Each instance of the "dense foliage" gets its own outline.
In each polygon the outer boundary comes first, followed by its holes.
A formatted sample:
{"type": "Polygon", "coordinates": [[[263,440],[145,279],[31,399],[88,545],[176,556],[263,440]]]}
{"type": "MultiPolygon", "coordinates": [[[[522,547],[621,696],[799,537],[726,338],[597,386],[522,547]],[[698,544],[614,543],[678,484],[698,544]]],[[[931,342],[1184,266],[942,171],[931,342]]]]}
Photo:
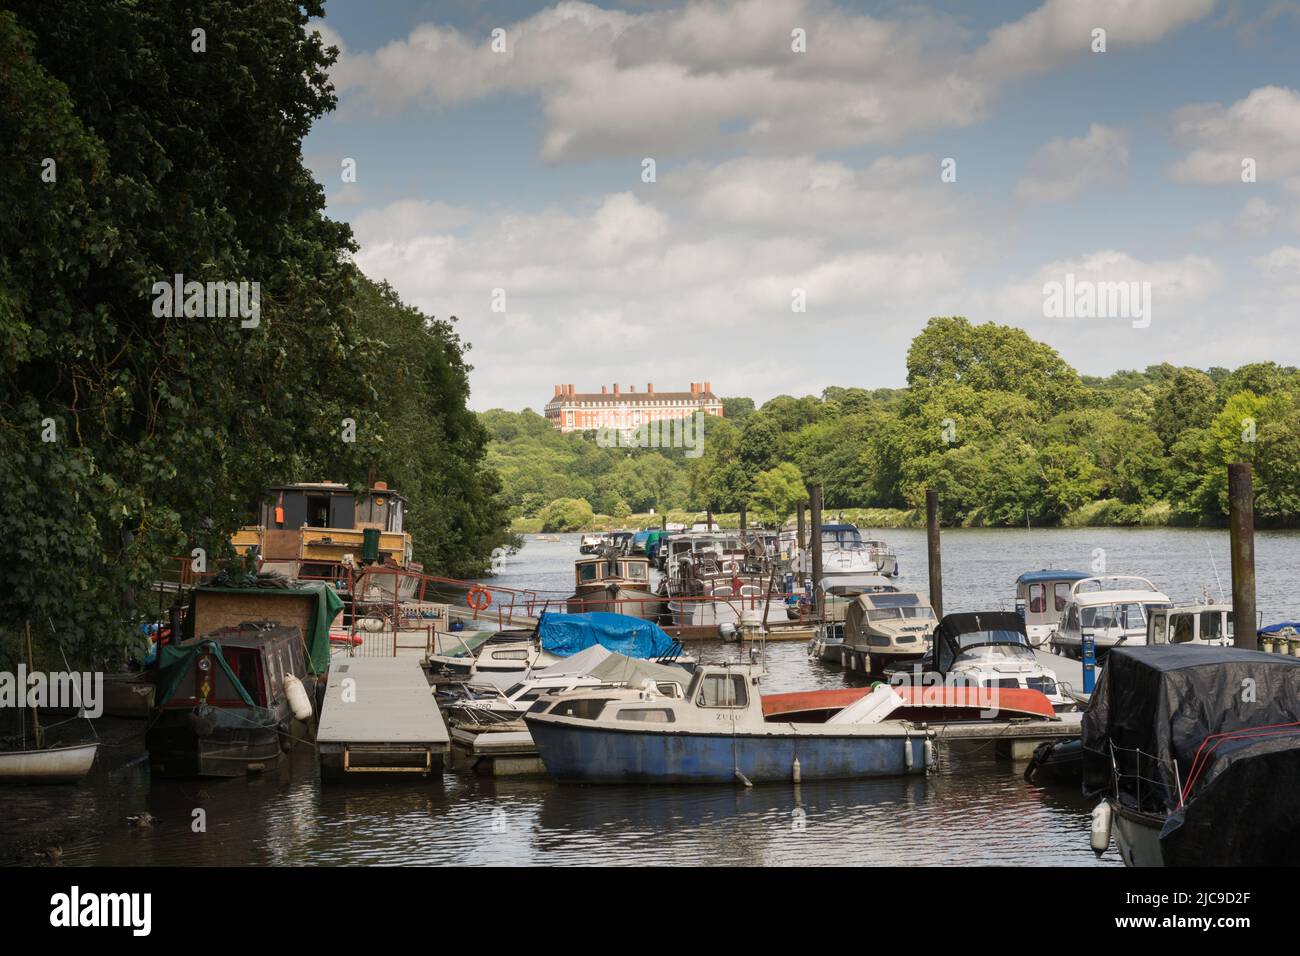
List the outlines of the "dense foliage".
{"type": "Polygon", "coordinates": [[[1216,523],[1226,516],[1226,464],[1237,460],[1254,462],[1257,519],[1261,524],[1286,525],[1300,520],[1300,372],[1268,363],[1205,371],[1162,364],[1100,378],[1080,377],[1055,351],[1016,328],[946,317],[932,319],[908,350],[906,389],[831,388],[818,397],[778,396],[756,409],[747,399],[724,399],[728,417],[708,420],[703,456],[693,460],[661,450],[597,449],[590,436],[559,435],[534,413],[487,412],[483,417],[493,437],[489,458],[499,464],[514,517],[537,516],[552,498],[577,495],[608,516],[621,500],[635,511],[677,509],[733,512],[743,507],[768,521],[785,514],[803,497],[802,485],[821,482],[827,508],[920,508],[926,487],[940,490],[945,521],[989,525],[1081,523],[1216,523]]]}
{"type": "Polygon", "coordinates": [[[155,0],[144,4],[98,0],[15,0],[0,17],[0,419],[0,631],[32,625],[84,659],[107,655],[156,598],[150,586],[172,557],[202,546],[215,559],[270,482],[327,478],[360,484],[371,473],[410,495],[418,549],[431,566],[465,572],[481,565],[501,524],[494,480],[482,467],[484,431],[466,408],[466,369],[452,328],[402,306],[390,289],[370,285],[350,262],[351,230],[322,216],[324,193],[303,165],[300,145],[313,120],[335,105],[326,70],[334,55],[305,24],[322,13],[320,3],[155,0]],[[187,280],[261,283],[261,323],[245,328],[238,318],[165,317],[155,313],[152,286],[179,273],[187,280]],[[345,441],[347,418],[356,423],[356,441],[345,441]]]}

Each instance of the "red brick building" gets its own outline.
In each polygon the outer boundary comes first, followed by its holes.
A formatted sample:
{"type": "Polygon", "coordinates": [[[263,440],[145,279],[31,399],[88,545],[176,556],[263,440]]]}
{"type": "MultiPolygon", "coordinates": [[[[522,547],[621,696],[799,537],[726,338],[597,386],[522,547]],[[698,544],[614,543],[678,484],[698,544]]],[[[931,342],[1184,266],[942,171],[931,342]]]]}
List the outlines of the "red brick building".
{"type": "Polygon", "coordinates": [[[690,383],[690,391],[672,392],[656,392],[653,383],[647,384],[645,392],[637,392],[635,385],[622,392],[618,383],[610,387],[602,386],[599,393],[577,393],[573,384],[556,385],[552,399],[545,406],[544,415],[561,432],[588,431],[606,427],[629,431],[649,422],[684,418],[698,412],[723,417],[722,401],[712,393],[710,382],[690,383]]]}

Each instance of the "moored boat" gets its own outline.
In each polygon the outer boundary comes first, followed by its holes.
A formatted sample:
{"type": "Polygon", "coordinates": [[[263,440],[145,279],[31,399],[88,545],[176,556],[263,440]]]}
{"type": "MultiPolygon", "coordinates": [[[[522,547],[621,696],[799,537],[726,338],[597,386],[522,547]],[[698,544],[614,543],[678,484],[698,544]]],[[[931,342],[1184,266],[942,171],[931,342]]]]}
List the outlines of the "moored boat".
{"type": "Polygon", "coordinates": [[[1148,618],[1153,610],[1171,606],[1171,600],[1149,580],[1134,576],[1101,576],[1078,579],[1070,587],[1069,599],[1057,625],[1050,635],[1049,642],[1054,652],[1076,658],[1081,657],[1083,637],[1091,637],[1099,657],[1114,647],[1146,644],[1148,618]]]}
{"type": "Polygon", "coordinates": [[[1094,810],[1092,847],[1100,857],[1113,839],[1125,864],[1132,866],[1243,866],[1292,865],[1300,855],[1300,821],[1290,797],[1300,785],[1300,659],[1229,647],[1173,645],[1113,649],[1082,722],[1084,793],[1101,799],[1094,810]]]}
{"type": "Polygon", "coordinates": [[[97,753],[98,743],[88,743],[76,745],[8,751],[0,751],[0,783],[37,785],[74,783],[84,778],[92,768],[97,753]]]}
{"type": "Polygon", "coordinates": [[[873,777],[925,772],[933,762],[933,742],[928,731],[907,721],[830,724],[765,719],[758,687],[762,671],[760,665],[700,665],[681,700],[661,694],[650,685],[639,689],[599,689],[542,697],[524,719],[549,774],[561,780],[616,783],[749,783],[873,777]]]}
{"type": "Polygon", "coordinates": [[[1044,695],[1056,711],[1075,711],[1078,705],[1059,683],[1054,670],[1043,666],[1030,645],[1022,619],[1014,612],[997,611],[946,614],[934,632],[932,647],[921,660],[897,665],[890,673],[890,683],[900,685],[936,682],[952,686],[964,686],[1001,692],[1018,689],[1036,691],[1044,695]]]}
{"type": "Polygon", "coordinates": [[[1043,569],[1021,574],[1016,582],[1015,608],[1024,620],[1026,633],[1033,647],[1045,647],[1069,603],[1071,585],[1090,576],[1085,572],[1066,570],[1043,569]]]}
{"type": "Polygon", "coordinates": [[[928,599],[920,593],[894,590],[874,589],[857,594],[848,604],[844,617],[842,654],[845,667],[866,672],[881,672],[892,665],[921,658],[928,649],[937,623],[928,599]]]}
{"type": "Polygon", "coordinates": [[[650,563],[647,557],[622,555],[608,548],[605,553],[575,561],[575,592],[567,599],[566,606],[569,613],[597,611],[625,614],[653,621],[657,621],[662,610],[662,603],[652,591],[650,581],[650,563]]]}
{"type": "Polygon", "coordinates": [[[164,647],[160,650],[157,705],[145,738],[152,773],[166,777],[233,777],[274,768],[292,744],[294,720],[310,724],[316,712],[310,695],[317,683],[308,672],[301,629],[268,622],[251,623],[219,629],[203,636],[164,647]]]}

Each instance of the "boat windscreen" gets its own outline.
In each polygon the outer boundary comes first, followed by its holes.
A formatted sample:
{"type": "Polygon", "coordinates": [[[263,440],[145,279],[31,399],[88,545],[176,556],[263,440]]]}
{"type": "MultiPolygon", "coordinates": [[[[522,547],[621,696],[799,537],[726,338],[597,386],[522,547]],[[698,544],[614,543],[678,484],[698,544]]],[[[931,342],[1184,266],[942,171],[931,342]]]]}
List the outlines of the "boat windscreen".
{"type": "Polygon", "coordinates": [[[874,593],[870,595],[869,600],[874,607],[883,609],[884,608],[913,607],[921,604],[920,595],[913,593],[901,592],[889,593],[874,593]]]}

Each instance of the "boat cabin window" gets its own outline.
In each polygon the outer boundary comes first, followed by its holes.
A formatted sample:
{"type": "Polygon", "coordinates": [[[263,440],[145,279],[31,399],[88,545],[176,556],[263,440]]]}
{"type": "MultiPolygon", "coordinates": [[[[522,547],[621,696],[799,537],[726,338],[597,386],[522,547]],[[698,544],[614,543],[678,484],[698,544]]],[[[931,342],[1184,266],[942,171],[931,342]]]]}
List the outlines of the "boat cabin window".
{"type": "Polygon", "coordinates": [[[550,712],[555,715],[593,720],[599,716],[606,704],[610,702],[613,698],[579,698],[568,700],[564,700],[555,705],[550,712]]]}
{"type": "Polygon", "coordinates": [[[927,605],[922,605],[920,596],[914,593],[883,592],[873,594],[870,598],[871,607],[867,610],[867,620],[872,621],[895,621],[901,619],[929,620],[934,618],[934,611],[927,605]]]}
{"type": "Polygon", "coordinates": [[[1046,590],[1044,586],[1040,584],[1032,584],[1029,590],[1029,597],[1028,608],[1031,614],[1042,614],[1046,609],[1046,590]]]}
{"type": "Polygon", "coordinates": [[[680,684],[673,682],[658,682],[655,689],[664,696],[679,699],[683,699],[683,693],[680,684]]]}
{"type": "Polygon", "coordinates": [[[670,723],[675,722],[675,716],[672,710],[667,708],[623,708],[618,711],[617,719],[659,723],[670,723]]]}
{"type": "Polygon", "coordinates": [[[578,578],[579,582],[589,582],[598,580],[599,570],[599,562],[588,562],[578,565],[578,578]]]}
{"type": "Polygon", "coordinates": [[[622,572],[624,577],[631,580],[643,581],[647,579],[648,573],[648,567],[644,562],[623,562],[623,567],[622,572]]]}
{"type": "Polygon", "coordinates": [[[1225,637],[1233,637],[1230,611],[1227,615],[1227,622],[1226,635],[1224,631],[1224,613],[1220,611],[1202,611],[1200,615],[1200,639],[1205,640],[1219,640],[1225,637]]]}
{"type": "Polygon", "coordinates": [[[1067,618],[1066,629],[1069,631],[1077,631],[1079,628],[1079,611],[1077,607],[1071,607],[1067,618]]]}
{"type": "Polygon", "coordinates": [[[747,687],[745,677],[739,674],[705,674],[700,682],[697,704],[702,707],[725,708],[738,708],[747,706],[748,700],[747,687]]]}
{"type": "Polygon", "coordinates": [[[519,649],[521,650],[508,650],[492,651],[492,660],[510,661],[513,660],[528,660],[529,654],[527,650],[519,649]]]}
{"type": "Polygon", "coordinates": [[[1170,638],[1170,643],[1185,643],[1193,641],[1195,636],[1195,619],[1192,613],[1171,615],[1171,622],[1172,626],[1170,638]]]}
{"type": "Polygon", "coordinates": [[[1146,618],[1143,605],[1134,603],[1122,605],[1102,605],[1091,607],[1084,607],[1082,613],[1082,626],[1086,629],[1116,629],[1129,630],[1138,629],[1145,630],[1146,618]]]}
{"type": "Polygon", "coordinates": [[[1054,591],[1055,595],[1055,609],[1058,613],[1064,610],[1069,602],[1070,590],[1070,585],[1065,582],[1060,582],[1055,585],[1054,591]]]}

